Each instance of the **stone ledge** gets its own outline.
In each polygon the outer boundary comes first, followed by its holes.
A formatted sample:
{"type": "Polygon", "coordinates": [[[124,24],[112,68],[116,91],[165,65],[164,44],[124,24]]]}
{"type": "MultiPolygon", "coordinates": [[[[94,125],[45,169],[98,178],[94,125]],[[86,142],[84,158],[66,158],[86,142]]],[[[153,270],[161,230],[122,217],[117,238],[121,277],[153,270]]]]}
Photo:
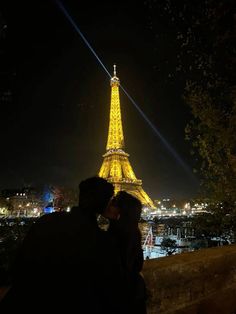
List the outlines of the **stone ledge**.
{"type": "Polygon", "coordinates": [[[161,313],[191,314],[198,313],[215,313],[229,314],[236,313],[236,245],[230,245],[228,246],[205,249],[193,252],[145,261],[143,272],[150,296],[148,303],[148,314],[161,313]]]}

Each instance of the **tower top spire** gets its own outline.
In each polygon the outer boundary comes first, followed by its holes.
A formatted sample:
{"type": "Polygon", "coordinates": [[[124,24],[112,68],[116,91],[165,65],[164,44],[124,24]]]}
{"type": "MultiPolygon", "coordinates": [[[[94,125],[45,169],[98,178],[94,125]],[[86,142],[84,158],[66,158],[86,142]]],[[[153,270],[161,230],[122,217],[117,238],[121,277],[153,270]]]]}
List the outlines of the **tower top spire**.
{"type": "Polygon", "coordinates": [[[119,86],[119,79],[116,75],[116,64],[114,64],[113,67],[113,77],[111,79],[111,86],[116,86],[114,85],[119,86]]]}
{"type": "Polygon", "coordinates": [[[116,77],[116,64],[113,65],[114,71],[113,72],[113,76],[116,77]]]}

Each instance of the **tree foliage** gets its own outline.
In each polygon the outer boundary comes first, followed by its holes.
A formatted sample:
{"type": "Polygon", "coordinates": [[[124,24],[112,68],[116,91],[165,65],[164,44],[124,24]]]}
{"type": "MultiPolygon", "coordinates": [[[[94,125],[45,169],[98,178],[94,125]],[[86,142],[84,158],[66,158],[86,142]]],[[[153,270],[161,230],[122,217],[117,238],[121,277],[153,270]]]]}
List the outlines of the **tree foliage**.
{"type": "Polygon", "coordinates": [[[68,207],[76,206],[78,203],[78,193],[75,189],[63,187],[53,187],[52,194],[53,192],[54,202],[54,206],[56,210],[64,210],[68,207]]]}
{"type": "Polygon", "coordinates": [[[233,2],[229,1],[217,2],[211,1],[207,1],[208,11],[212,13],[202,16],[202,22],[206,26],[204,37],[209,38],[209,42],[201,47],[200,54],[208,58],[210,62],[205,62],[202,67],[203,79],[190,79],[187,84],[184,97],[186,102],[190,107],[192,112],[193,118],[186,128],[186,138],[192,142],[193,152],[198,160],[198,170],[202,179],[202,196],[207,197],[210,204],[209,208],[222,216],[222,222],[227,225],[229,223],[228,214],[230,214],[232,218],[236,209],[236,82],[235,78],[236,50],[233,44],[236,38],[235,32],[236,28],[236,23],[232,8],[233,2]]]}
{"type": "Polygon", "coordinates": [[[165,82],[172,82],[184,96],[183,98],[192,112],[192,119],[186,127],[186,137],[191,142],[197,171],[202,180],[202,199],[207,197],[207,201],[210,205],[208,209],[219,215],[211,218],[224,228],[233,228],[236,232],[236,116],[236,68],[236,48],[235,43],[236,35],[235,0],[224,0],[220,1],[208,0],[190,1],[186,0],[180,1],[171,0],[163,1],[145,0],[148,13],[149,26],[155,37],[156,45],[155,65],[156,73],[165,82]]]}
{"type": "Polygon", "coordinates": [[[192,85],[187,87],[187,92],[186,101],[191,106],[194,119],[190,122],[186,128],[186,138],[191,141],[194,149],[194,153],[198,152],[199,160],[199,170],[202,176],[203,190],[210,199],[217,202],[229,202],[234,205],[236,198],[236,113],[236,103],[234,99],[234,94],[221,100],[225,104],[217,103],[217,97],[211,96],[209,92],[205,90],[201,87],[192,85]]]}

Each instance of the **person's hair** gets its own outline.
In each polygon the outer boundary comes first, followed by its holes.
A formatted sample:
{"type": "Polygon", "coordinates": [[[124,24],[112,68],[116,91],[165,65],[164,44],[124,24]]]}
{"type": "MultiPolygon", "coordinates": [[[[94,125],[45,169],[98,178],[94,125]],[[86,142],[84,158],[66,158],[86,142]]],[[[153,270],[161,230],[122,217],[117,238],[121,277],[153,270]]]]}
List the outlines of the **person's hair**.
{"type": "Polygon", "coordinates": [[[112,202],[113,205],[118,207],[120,210],[121,219],[125,218],[124,219],[131,222],[138,222],[140,218],[142,209],[142,204],[139,199],[138,199],[132,195],[124,191],[120,191],[113,197],[112,202]]]}
{"type": "Polygon", "coordinates": [[[98,176],[93,176],[95,177],[88,178],[80,182],[79,187],[79,206],[81,209],[85,209],[89,211],[91,213],[97,213],[99,214],[103,212],[114,193],[114,189],[113,185],[106,180],[98,176]]]}

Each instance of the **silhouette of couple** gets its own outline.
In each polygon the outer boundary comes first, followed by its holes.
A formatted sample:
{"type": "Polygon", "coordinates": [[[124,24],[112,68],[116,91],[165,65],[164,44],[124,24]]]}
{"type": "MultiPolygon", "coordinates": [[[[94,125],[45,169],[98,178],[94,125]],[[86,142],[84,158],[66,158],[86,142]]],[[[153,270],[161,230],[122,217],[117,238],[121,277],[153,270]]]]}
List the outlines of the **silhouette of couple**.
{"type": "Polygon", "coordinates": [[[25,238],[13,266],[11,287],[0,305],[0,313],[12,313],[16,308],[18,312],[32,313],[42,311],[64,311],[68,313],[99,314],[141,314],[146,313],[145,300],[145,282],[140,274],[143,264],[143,254],[141,244],[141,236],[138,226],[141,210],[141,204],[139,200],[125,192],[120,192],[114,197],[114,185],[99,177],[92,177],[81,182],[79,186],[79,202],[78,207],[73,207],[70,213],[58,212],[44,215],[33,224],[25,238]],[[107,232],[98,227],[97,218],[101,214],[109,219],[110,224],[107,232]]]}

